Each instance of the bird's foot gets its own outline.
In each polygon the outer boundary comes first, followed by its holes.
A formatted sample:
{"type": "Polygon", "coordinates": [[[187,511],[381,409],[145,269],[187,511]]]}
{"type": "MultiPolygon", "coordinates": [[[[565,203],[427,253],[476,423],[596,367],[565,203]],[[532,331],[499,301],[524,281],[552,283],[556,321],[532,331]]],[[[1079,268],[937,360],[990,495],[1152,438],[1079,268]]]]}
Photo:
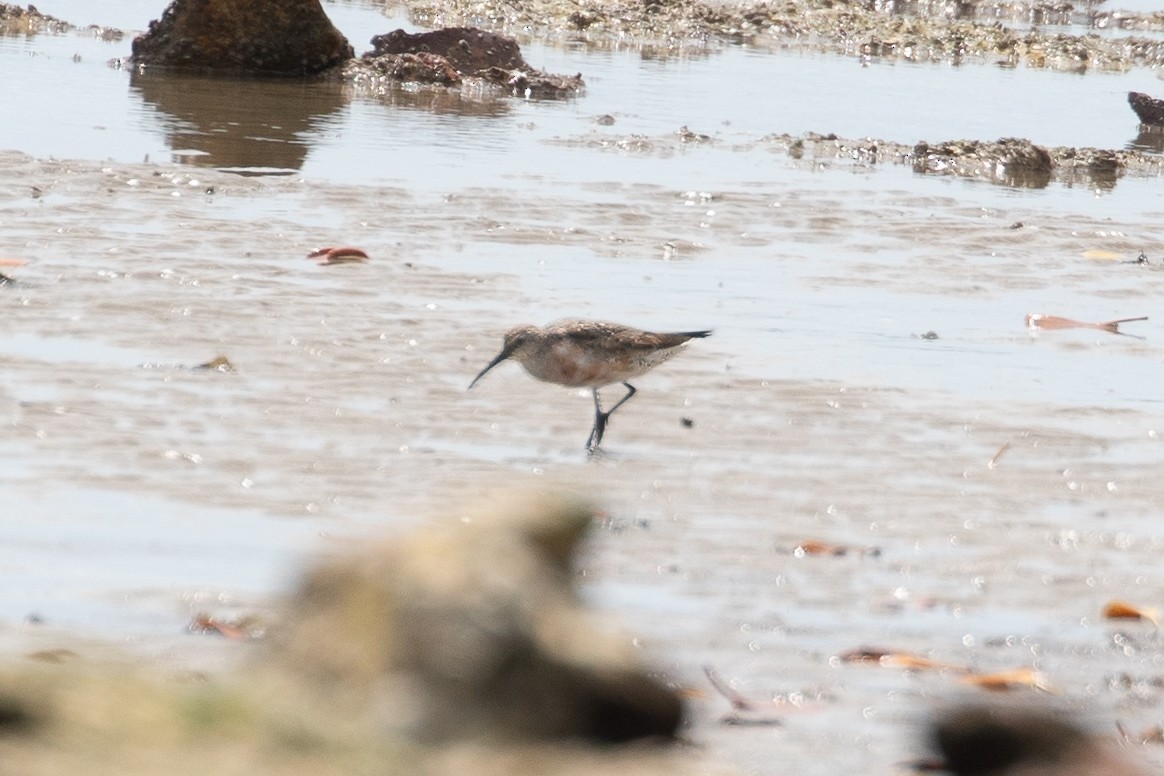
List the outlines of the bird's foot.
{"type": "Polygon", "coordinates": [[[609,416],[609,412],[595,414],[595,424],[586,443],[586,449],[591,455],[599,450],[609,416]]]}

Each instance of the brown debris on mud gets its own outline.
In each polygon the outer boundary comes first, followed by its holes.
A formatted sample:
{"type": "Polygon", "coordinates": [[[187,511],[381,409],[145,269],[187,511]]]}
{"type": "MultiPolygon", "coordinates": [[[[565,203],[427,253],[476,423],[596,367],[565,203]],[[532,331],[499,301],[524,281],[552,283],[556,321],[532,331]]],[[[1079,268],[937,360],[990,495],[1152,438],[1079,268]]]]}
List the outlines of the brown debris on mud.
{"type": "Polygon", "coordinates": [[[411,34],[400,29],[372,38],[373,50],[348,63],[344,71],[345,78],[359,84],[374,84],[383,79],[449,86],[491,84],[518,96],[537,98],[556,98],[580,94],[585,87],[581,75],[555,75],[534,68],[525,61],[515,39],[475,28],[453,27],[422,33],[411,34]]]}

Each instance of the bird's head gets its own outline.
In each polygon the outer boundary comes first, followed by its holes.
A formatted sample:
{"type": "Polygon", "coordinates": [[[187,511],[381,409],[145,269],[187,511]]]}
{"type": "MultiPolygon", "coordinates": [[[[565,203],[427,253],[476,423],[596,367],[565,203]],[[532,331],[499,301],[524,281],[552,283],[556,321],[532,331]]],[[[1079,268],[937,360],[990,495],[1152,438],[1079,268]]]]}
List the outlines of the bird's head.
{"type": "Polygon", "coordinates": [[[474,378],[469,387],[470,390],[487,372],[503,361],[511,358],[523,364],[532,352],[537,338],[538,331],[536,327],[528,324],[523,324],[512,327],[505,333],[501,352],[489,362],[485,368],[474,378]]]}

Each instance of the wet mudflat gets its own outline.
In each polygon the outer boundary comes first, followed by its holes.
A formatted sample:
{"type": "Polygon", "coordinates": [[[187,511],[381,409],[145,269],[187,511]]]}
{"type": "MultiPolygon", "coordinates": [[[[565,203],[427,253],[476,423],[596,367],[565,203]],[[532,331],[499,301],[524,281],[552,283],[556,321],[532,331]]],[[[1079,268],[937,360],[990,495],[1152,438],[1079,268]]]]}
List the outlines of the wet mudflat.
{"type": "MultiPolygon", "coordinates": [[[[703,68],[779,69],[864,76],[912,68],[932,79],[1012,79],[1015,90],[1065,81],[1064,91],[1152,89],[1151,74],[1086,75],[884,64],[729,50],[701,59],[654,62],[546,48],[549,69],[627,75],[657,97],[646,105],[617,90],[565,104],[487,103],[461,112],[424,95],[398,93],[395,104],[353,95],[269,141],[289,156],[213,158],[238,144],[209,145],[182,165],[160,164],[182,136],[228,135],[234,120],[167,109],[166,88],[126,112],[156,143],[148,165],[133,126],[110,151],[81,151],[92,132],[13,140],[0,156],[0,255],[28,260],[0,290],[4,336],[0,342],[5,562],[0,614],[5,639],[18,646],[45,629],[116,643],[183,665],[202,663],[206,637],[180,635],[193,613],[257,611],[295,575],[300,558],[371,531],[402,531],[442,508],[500,484],[599,492],[608,514],[579,571],[586,594],[627,622],[628,633],[674,682],[695,688],[692,756],[753,773],[897,772],[897,763],[918,755],[913,733],[933,705],[958,693],[981,694],[956,669],[920,671],[840,662],[835,656],[862,646],[904,651],[983,672],[1027,668],[1104,733],[1119,723],[1134,736],[1160,723],[1161,643],[1151,622],[1105,621],[1100,612],[1112,599],[1152,606],[1164,599],[1159,554],[1162,354],[1156,300],[1164,289],[1160,180],[1129,176],[1104,189],[1054,183],[1038,191],[912,173],[910,167],[828,155],[795,157],[765,135],[816,129],[854,136],[995,138],[1007,130],[922,132],[902,109],[838,117],[788,97],[806,125],[775,112],[747,126],[750,98],[711,111],[660,97],[703,68]],[[509,364],[466,393],[512,323],[595,317],[656,329],[716,328],[714,335],[636,383],[641,392],[612,419],[602,457],[582,452],[592,411],[589,395],[538,383],[509,364]],[[1022,318],[1033,311],[1092,321],[1149,314],[1122,337],[1097,330],[1027,331],[1022,318]],[[731,708],[703,676],[707,664],[782,725],[723,725],[731,708]],[[315,247],[358,244],[373,260],[323,268],[303,258],[315,247]],[[795,548],[809,539],[878,551],[807,557],[795,548]],[[284,175],[238,175],[214,167],[280,170],[284,175]],[[234,371],[194,369],[224,354],[234,371]],[[707,143],[675,133],[681,124],[714,137],[707,143]]],[[[1040,142],[1118,147],[1136,135],[1130,111],[1120,103],[1076,127],[1114,140],[1033,138],[1040,142]]],[[[67,67],[145,93],[127,72],[68,61],[67,67]]],[[[968,121],[997,121],[984,90],[968,121]]]]}

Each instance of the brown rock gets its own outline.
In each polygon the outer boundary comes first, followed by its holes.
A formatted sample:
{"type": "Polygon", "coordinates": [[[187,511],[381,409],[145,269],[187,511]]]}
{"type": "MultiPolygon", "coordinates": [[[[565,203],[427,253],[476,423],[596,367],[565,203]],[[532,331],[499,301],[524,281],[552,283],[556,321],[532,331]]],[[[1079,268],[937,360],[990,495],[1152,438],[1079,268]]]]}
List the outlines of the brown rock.
{"type": "Polygon", "coordinates": [[[447,28],[425,33],[410,34],[400,29],[372,38],[373,50],[368,56],[378,56],[384,54],[413,54],[430,53],[442,56],[458,71],[464,74],[475,75],[480,71],[493,67],[509,70],[531,70],[530,66],[526,63],[515,40],[479,29],[458,27],[447,28]]]}
{"type": "Polygon", "coordinates": [[[344,76],[352,80],[367,79],[381,76],[403,81],[449,85],[465,82],[487,82],[503,88],[516,96],[538,98],[557,98],[578,94],[585,88],[581,75],[559,75],[546,73],[532,67],[525,61],[516,40],[476,28],[456,27],[423,33],[411,34],[399,29],[372,39],[373,50],[348,66],[344,76]],[[448,70],[456,74],[455,80],[449,76],[448,70]]]}
{"type": "Polygon", "coordinates": [[[159,20],[151,22],[148,31],[133,41],[133,60],[139,64],[241,73],[295,76],[319,73],[340,64],[353,56],[352,47],[326,16],[318,0],[174,0],[159,20]]]}

